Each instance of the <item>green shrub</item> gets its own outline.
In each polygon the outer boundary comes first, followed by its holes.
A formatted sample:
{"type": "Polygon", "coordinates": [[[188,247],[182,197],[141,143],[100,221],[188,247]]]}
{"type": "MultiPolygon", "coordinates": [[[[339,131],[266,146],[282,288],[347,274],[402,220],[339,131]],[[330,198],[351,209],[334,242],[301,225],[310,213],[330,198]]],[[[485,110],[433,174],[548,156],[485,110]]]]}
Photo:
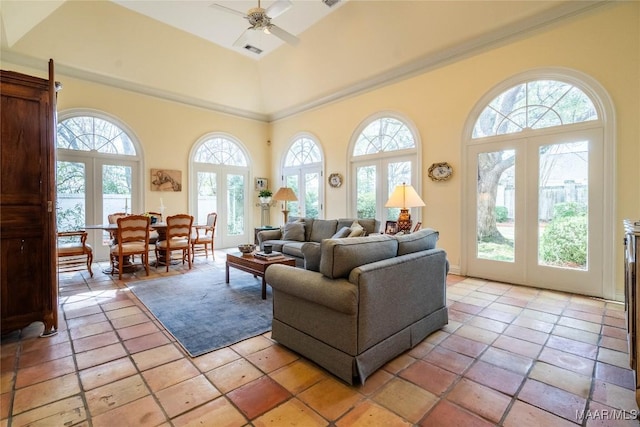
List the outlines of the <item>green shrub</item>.
{"type": "Polygon", "coordinates": [[[587,259],[587,229],[588,225],[587,216],[583,214],[579,214],[574,216],[561,216],[567,213],[567,210],[559,210],[562,214],[554,218],[546,227],[541,238],[540,255],[543,261],[551,265],[571,267],[586,267],[587,259]]]}
{"type": "Polygon", "coordinates": [[[507,221],[508,219],[508,211],[507,207],[503,206],[496,206],[495,209],[495,214],[496,222],[499,223],[503,223],[507,221]]]}
{"type": "Polygon", "coordinates": [[[586,215],[587,210],[586,206],[573,202],[568,202],[564,203],[559,203],[554,205],[553,212],[553,219],[580,216],[586,215]]]}

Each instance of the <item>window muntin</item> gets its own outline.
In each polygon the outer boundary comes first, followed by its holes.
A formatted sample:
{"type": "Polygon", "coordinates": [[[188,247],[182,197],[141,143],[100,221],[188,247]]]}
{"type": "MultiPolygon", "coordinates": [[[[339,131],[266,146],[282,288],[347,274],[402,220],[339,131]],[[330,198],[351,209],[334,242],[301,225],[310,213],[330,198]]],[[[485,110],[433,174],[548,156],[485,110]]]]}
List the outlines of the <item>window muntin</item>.
{"type": "Polygon", "coordinates": [[[313,163],[320,163],[322,160],[321,152],[317,144],[312,139],[305,137],[301,137],[294,141],[285,158],[284,167],[288,167],[312,164],[313,163]]]}
{"type": "Polygon", "coordinates": [[[240,146],[230,139],[223,137],[213,137],[201,143],[196,152],[194,158],[195,162],[233,166],[248,167],[248,162],[246,156],[240,146]]]}
{"type": "Polygon", "coordinates": [[[79,116],[62,120],[57,127],[57,148],[81,151],[93,151],[106,154],[112,154],[136,156],[137,155],[135,147],[127,133],[118,125],[102,118],[90,116],[79,116]]]}
{"type": "Polygon", "coordinates": [[[401,121],[395,118],[389,117],[381,117],[371,122],[359,135],[354,147],[353,156],[358,156],[415,148],[415,141],[411,130],[401,121]]]}
{"type": "Polygon", "coordinates": [[[481,113],[475,124],[472,135],[472,139],[520,132],[526,129],[540,129],[555,126],[598,120],[597,110],[589,97],[581,90],[575,86],[565,82],[553,80],[536,80],[517,85],[507,90],[492,100],[489,104],[481,113]]]}

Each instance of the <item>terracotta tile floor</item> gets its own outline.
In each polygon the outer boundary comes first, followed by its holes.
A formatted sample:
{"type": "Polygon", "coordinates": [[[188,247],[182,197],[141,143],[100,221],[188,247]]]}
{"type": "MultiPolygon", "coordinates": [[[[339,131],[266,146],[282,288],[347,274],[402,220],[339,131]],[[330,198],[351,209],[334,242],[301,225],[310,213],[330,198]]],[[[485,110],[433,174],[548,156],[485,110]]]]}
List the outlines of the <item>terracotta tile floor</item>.
{"type": "MultiPolygon", "coordinates": [[[[638,426],[633,373],[629,370],[623,305],[614,302],[451,275],[448,279],[449,324],[409,351],[392,360],[368,379],[365,385],[348,386],[319,367],[272,341],[268,333],[196,358],[190,358],[128,289],[127,282],[145,279],[144,272],[125,275],[122,282],[100,271],[107,265],[100,262],[92,279],[84,272],[60,274],[59,334],[49,338],[38,338],[42,325],[37,323],[1,338],[1,372],[0,427],[31,425],[46,426],[276,426],[287,425],[312,426],[492,426],[638,426]]],[[[224,268],[225,251],[217,251],[215,261],[198,258],[193,267],[198,270],[224,268]]],[[[178,265],[169,271],[150,269],[153,276],[189,274],[189,270],[178,265]]]]}

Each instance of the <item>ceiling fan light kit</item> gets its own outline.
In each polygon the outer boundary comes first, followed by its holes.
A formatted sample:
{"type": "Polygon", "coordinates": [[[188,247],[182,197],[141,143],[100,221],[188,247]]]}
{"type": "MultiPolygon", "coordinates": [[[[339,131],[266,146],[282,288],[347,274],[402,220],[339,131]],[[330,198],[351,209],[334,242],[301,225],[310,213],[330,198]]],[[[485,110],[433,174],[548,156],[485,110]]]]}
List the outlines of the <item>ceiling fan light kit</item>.
{"type": "Polygon", "coordinates": [[[233,46],[246,48],[252,52],[259,54],[262,50],[247,43],[249,36],[249,32],[253,30],[258,30],[268,34],[274,35],[289,44],[295,45],[300,41],[297,37],[272,23],[271,20],[288,10],[292,5],[291,0],[278,0],[266,9],[260,7],[260,0],[258,0],[258,6],[253,8],[249,9],[246,15],[236,10],[217,4],[211,6],[220,10],[240,16],[248,20],[250,27],[245,30],[233,44],[233,46]]]}

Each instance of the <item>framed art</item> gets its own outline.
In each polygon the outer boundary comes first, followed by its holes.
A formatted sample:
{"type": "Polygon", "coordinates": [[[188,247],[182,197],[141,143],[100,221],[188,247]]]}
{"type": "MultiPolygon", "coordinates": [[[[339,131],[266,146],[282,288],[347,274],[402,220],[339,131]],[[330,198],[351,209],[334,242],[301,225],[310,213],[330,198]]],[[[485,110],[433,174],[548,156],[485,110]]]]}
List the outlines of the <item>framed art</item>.
{"type": "Polygon", "coordinates": [[[255,191],[260,191],[268,189],[268,179],[266,178],[255,178],[255,191]]]}
{"type": "Polygon", "coordinates": [[[393,235],[397,233],[397,221],[386,221],[386,223],[384,233],[387,234],[393,235]]]}
{"type": "Polygon", "coordinates": [[[150,178],[151,186],[151,191],[171,191],[178,192],[182,190],[181,177],[181,171],[177,170],[157,169],[151,169],[151,174],[150,178]]]}

